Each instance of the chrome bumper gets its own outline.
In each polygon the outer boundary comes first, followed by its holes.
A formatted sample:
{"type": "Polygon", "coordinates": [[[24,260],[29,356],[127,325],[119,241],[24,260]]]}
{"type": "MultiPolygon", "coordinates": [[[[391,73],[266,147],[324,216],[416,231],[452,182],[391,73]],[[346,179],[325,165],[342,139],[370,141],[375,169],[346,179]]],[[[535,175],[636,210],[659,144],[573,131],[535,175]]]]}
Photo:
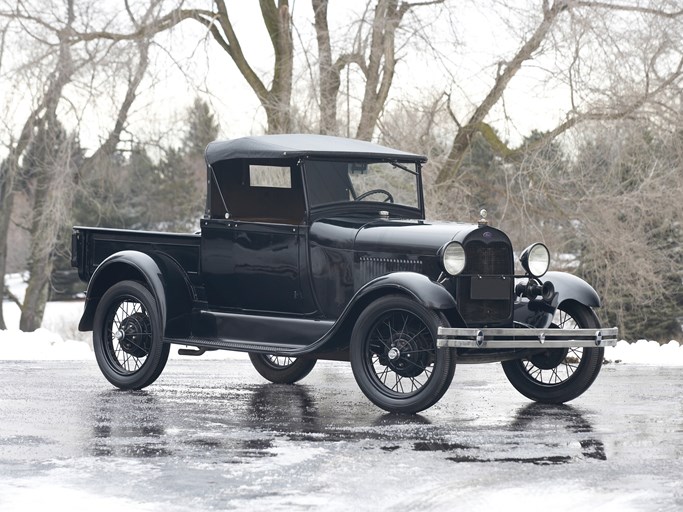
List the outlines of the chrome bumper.
{"type": "Polygon", "coordinates": [[[580,347],[596,347],[615,346],[617,342],[618,328],[590,329],[542,329],[520,328],[456,328],[438,327],[437,348],[486,348],[490,349],[507,348],[557,348],[580,347]]]}

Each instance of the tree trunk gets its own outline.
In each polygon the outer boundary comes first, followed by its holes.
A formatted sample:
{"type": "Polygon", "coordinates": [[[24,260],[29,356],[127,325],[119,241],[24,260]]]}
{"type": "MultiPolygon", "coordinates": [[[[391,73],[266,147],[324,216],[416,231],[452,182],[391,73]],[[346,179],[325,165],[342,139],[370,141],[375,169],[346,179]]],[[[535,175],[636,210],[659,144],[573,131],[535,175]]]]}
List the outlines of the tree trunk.
{"type": "Polygon", "coordinates": [[[294,56],[291,17],[288,0],[278,0],[277,7],[272,0],[259,0],[263,19],[269,34],[273,48],[275,57],[273,72],[273,78],[271,88],[262,104],[266,112],[268,125],[267,129],[268,133],[286,133],[291,131],[292,125],[291,96],[292,98],[294,56]]]}
{"type": "Polygon", "coordinates": [[[2,305],[2,300],[5,294],[4,281],[4,277],[6,272],[7,254],[7,242],[11,216],[14,200],[14,179],[13,172],[9,163],[9,158],[2,164],[0,171],[0,199],[2,199],[0,210],[0,275],[3,279],[0,283],[0,330],[6,329],[2,305]]]}
{"type": "Polygon", "coordinates": [[[57,244],[63,227],[70,217],[73,196],[74,168],[72,161],[73,150],[72,137],[67,137],[55,117],[51,115],[52,119],[46,123],[45,133],[36,139],[41,144],[35,148],[37,165],[33,170],[37,175],[33,195],[30,256],[29,261],[29,280],[23,304],[20,322],[20,330],[27,332],[33,331],[40,327],[48,295],[50,278],[53,266],[53,252],[57,244]]]}
{"type": "Polygon", "coordinates": [[[409,4],[403,3],[399,9],[397,0],[378,0],[372,27],[372,33],[368,63],[363,69],[366,80],[364,94],[361,107],[361,116],[356,134],[357,139],[370,140],[382,109],[386,101],[393,78],[395,67],[395,31],[403,15],[409,9],[409,4]]]}
{"type": "Polygon", "coordinates": [[[53,80],[48,87],[44,101],[44,114],[40,128],[44,134],[43,148],[37,149],[42,153],[43,161],[39,166],[33,206],[33,215],[31,233],[31,249],[29,267],[29,281],[24,299],[20,321],[20,329],[24,331],[33,331],[40,327],[47,299],[49,278],[52,270],[51,254],[56,245],[61,224],[70,208],[70,203],[64,198],[72,196],[72,181],[70,175],[59,177],[62,165],[64,172],[70,171],[70,143],[59,140],[60,129],[56,113],[65,85],[70,82],[75,71],[68,34],[72,28],[75,17],[73,0],[67,0],[67,17],[65,30],[59,32],[59,51],[53,80]]]}
{"type": "Polygon", "coordinates": [[[340,69],[332,65],[332,58],[330,38],[327,16],[328,0],[312,0],[318,49],[319,65],[319,97],[320,125],[319,130],[321,134],[333,135],[337,133],[337,98],[340,86],[340,69]]]}
{"type": "Polygon", "coordinates": [[[48,258],[40,262],[32,263],[29,267],[30,277],[23,304],[19,328],[25,332],[32,332],[41,327],[41,325],[48,296],[48,291],[49,277],[52,270],[52,260],[48,258]],[[40,267],[38,263],[44,263],[45,267],[40,267]]]}

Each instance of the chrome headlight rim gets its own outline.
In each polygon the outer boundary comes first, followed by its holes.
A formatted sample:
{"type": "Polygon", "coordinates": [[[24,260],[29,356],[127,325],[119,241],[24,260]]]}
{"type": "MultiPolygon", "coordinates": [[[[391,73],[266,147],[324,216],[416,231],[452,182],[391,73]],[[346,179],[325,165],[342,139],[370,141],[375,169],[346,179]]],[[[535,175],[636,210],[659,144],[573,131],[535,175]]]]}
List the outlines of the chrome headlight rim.
{"type": "Polygon", "coordinates": [[[456,276],[460,274],[464,271],[466,264],[466,259],[464,247],[460,242],[455,241],[451,241],[442,246],[438,253],[441,267],[449,276],[456,276]]]}
{"type": "Polygon", "coordinates": [[[534,243],[526,248],[520,257],[520,261],[523,267],[528,274],[536,278],[539,278],[546,274],[549,269],[550,261],[550,254],[548,248],[542,243],[534,243]]]}

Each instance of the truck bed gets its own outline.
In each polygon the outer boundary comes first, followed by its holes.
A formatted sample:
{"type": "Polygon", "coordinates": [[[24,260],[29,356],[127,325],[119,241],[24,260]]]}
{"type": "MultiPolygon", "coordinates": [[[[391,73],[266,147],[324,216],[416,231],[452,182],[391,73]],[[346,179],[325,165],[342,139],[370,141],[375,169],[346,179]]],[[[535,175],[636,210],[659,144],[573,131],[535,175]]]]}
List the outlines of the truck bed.
{"type": "Polygon", "coordinates": [[[199,282],[200,250],[201,234],[188,234],[144,231],[76,226],[73,230],[72,239],[72,265],[78,269],[80,279],[87,282],[97,267],[109,256],[120,251],[131,250],[142,252],[153,257],[157,254],[171,257],[184,269],[194,286],[202,286],[199,282]]]}

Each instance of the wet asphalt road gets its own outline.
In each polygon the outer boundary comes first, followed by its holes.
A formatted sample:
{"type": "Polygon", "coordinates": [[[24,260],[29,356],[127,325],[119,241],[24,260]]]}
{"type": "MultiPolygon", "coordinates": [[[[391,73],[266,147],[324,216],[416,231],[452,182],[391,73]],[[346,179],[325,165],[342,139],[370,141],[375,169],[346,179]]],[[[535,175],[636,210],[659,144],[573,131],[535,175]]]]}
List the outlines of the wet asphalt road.
{"type": "Polygon", "coordinates": [[[618,365],[605,366],[594,387],[569,406],[535,406],[509,386],[499,365],[459,366],[451,389],[439,403],[419,416],[389,416],[366,400],[356,385],[348,364],[321,362],[301,385],[289,386],[266,384],[245,359],[225,360],[171,360],[158,382],[143,392],[115,391],[100,374],[95,362],[0,362],[0,510],[148,510],[155,511],[216,510],[520,510],[683,511],[683,369],[618,365]]]}

